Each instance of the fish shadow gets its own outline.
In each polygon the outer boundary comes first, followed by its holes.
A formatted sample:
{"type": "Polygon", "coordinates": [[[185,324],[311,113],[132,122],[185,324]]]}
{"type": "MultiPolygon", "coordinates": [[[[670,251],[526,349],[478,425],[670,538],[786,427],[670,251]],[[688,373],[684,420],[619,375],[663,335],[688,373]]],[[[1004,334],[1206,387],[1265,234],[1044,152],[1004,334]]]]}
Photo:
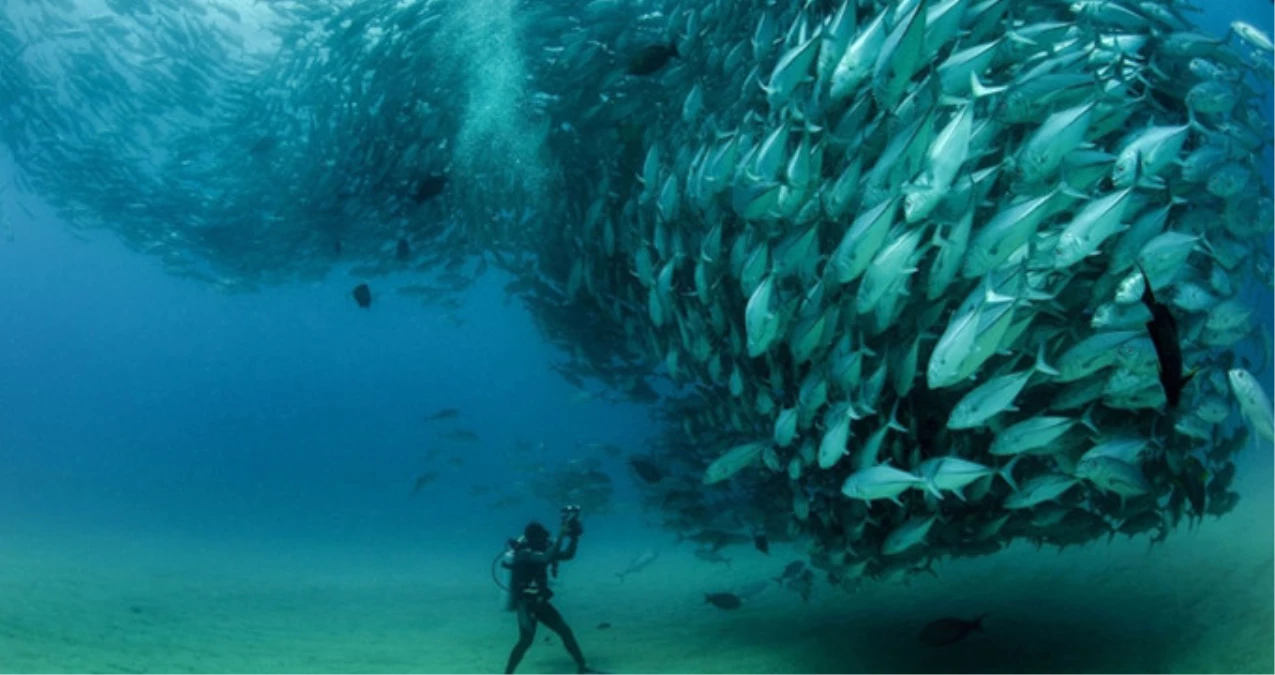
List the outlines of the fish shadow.
{"type": "Polygon", "coordinates": [[[917,616],[886,616],[846,623],[841,643],[829,641],[830,651],[812,660],[808,667],[815,672],[847,672],[847,668],[862,672],[961,673],[1010,673],[1165,672],[1176,641],[1189,638],[1184,631],[1150,632],[1142,629],[1130,630],[1126,620],[1097,616],[1043,616],[1030,614],[1030,603],[1025,603],[1023,610],[997,612],[986,620],[986,631],[973,633],[961,642],[941,648],[922,645],[916,637],[927,620],[917,616]],[[847,633],[855,636],[852,643],[844,638],[847,633]]]}
{"type": "Polygon", "coordinates": [[[1192,617],[1165,611],[1162,604],[1137,598],[1093,598],[1092,603],[1065,599],[1054,591],[1047,600],[1026,596],[1013,606],[973,608],[966,619],[986,610],[985,631],[971,633],[965,640],[945,647],[928,647],[917,640],[926,622],[945,616],[961,616],[961,612],[939,611],[919,614],[912,602],[896,609],[884,603],[870,607],[848,608],[845,614],[815,612],[795,620],[792,616],[759,619],[765,626],[751,626],[748,631],[755,641],[757,634],[798,636],[806,647],[790,665],[789,672],[826,673],[1012,673],[1168,672],[1176,670],[1173,666],[1182,647],[1196,641],[1204,627],[1192,617]]]}

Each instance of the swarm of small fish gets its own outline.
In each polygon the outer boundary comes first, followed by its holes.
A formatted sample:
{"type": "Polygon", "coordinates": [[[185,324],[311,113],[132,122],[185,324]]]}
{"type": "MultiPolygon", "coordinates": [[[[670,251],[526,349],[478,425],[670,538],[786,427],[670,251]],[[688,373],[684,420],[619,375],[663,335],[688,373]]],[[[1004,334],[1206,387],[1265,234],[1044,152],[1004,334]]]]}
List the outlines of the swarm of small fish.
{"type": "MultiPolygon", "coordinates": [[[[1161,539],[1181,522],[1234,509],[1234,456],[1253,440],[1273,441],[1271,403],[1258,378],[1269,365],[1252,310],[1273,274],[1268,246],[1275,208],[1258,163],[1273,133],[1257,105],[1272,79],[1271,40],[1240,21],[1223,37],[1198,32],[1184,3],[1155,0],[890,0],[583,2],[270,3],[272,47],[257,53],[233,42],[234,11],[216,2],[108,0],[109,13],[74,23],[68,0],[41,1],[0,19],[0,140],[20,169],[19,188],[40,195],[75,225],[103,224],[180,272],[228,289],[321,274],[345,262],[359,278],[401,271],[430,278],[399,293],[436,299],[464,289],[490,264],[515,276],[505,290],[522,301],[546,338],[570,357],[554,367],[578,388],[601,385],[654,407],[662,438],[630,467],[665,524],[716,557],[723,546],[802,538],[811,542],[811,563],[839,586],[930,571],[937,559],[993,554],[1015,538],[1064,547],[1122,535],[1161,539]]],[[[357,285],[353,302],[371,309],[371,288],[357,285]]],[[[610,482],[585,480],[605,503],[610,482]]]]}

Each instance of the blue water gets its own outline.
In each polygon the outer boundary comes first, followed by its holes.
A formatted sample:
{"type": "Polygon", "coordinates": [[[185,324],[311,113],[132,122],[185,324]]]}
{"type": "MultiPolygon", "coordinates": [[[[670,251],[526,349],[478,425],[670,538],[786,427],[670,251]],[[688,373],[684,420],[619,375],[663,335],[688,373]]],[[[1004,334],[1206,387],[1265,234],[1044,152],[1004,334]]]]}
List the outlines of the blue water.
{"type": "MultiPolygon", "coordinates": [[[[0,357],[0,446],[6,450],[0,481],[0,501],[6,515],[90,527],[122,525],[190,529],[206,533],[253,532],[324,537],[371,536],[418,540],[440,521],[499,523],[514,532],[525,514],[482,514],[482,502],[467,495],[471,484],[509,483],[519,479],[499,457],[511,455],[519,439],[545,444],[550,451],[569,459],[577,442],[610,442],[638,451],[650,429],[645,408],[591,403],[585,416],[568,402],[575,391],[549,368],[562,356],[541,340],[527,314],[515,303],[506,307],[499,274],[484,276],[455,315],[465,323],[458,326],[438,310],[390,293],[379,294],[371,311],[360,310],[347,295],[352,283],[338,274],[319,284],[266,289],[257,294],[223,295],[198,283],[170,277],[152,260],[133,254],[101,233],[73,239],[53,222],[14,221],[14,241],[0,248],[0,285],[10,290],[0,305],[5,328],[0,357]],[[414,477],[430,466],[424,457],[431,447],[464,456],[468,461],[418,499],[407,499],[414,477]],[[456,446],[439,436],[456,426],[479,431],[481,443],[456,446]],[[446,406],[462,409],[455,423],[426,423],[426,416],[446,406]]],[[[616,501],[633,496],[632,485],[618,479],[616,501]]],[[[556,518],[556,505],[541,504],[541,518],[556,518]]]]}
{"type": "MultiPolygon", "coordinates": [[[[520,306],[504,303],[499,272],[484,276],[454,314],[465,322],[458,326],[440,310],[384,291],[369,312],[358,309],[347,295],[353,281],[337,273],[318,284],[269,287],[253,294],[225,295],[200,284],[167,275],[155,260],[126,250],[104,232],[72,236],[36,198],[22,197],[37,213],[34,221],[12,207],[14,239],[0,247],[0,503],[8,516],[90,525],[126,523],[218,531],[302,532],[322,536],[355,532],[413,539],[438,516],[487,522],[465,495],[470,483],[517,480],[501,462],[483,462],[527,439],[569,458],[577,442],[612,442],[637,451],[652,430],[645,409],[632,405],[569,405],[574,390],[549,369],[563,355],[543,341],[520,306]],[[481,431],[482,443],[459,448],[470,460],[459,479],[434,485],[429,504],[403,498],[427,448],[446,446],[436,435],[450,426],[425,424],[424,416],[443,406],[463,409],[459,425],[481,431]]],[[[1235,17],[1271,31],[1272,7],[1262,0],[1210,5],[1200,26],[1220,34],[1235,17]]],[[[1246,471],[1270,472],[1270,458],[1248,457],[1246,471]]],[[[617,502],[634,496],[628,480],[618,480],[617,502]]],[[[1267,331],[1275,322],[1268,303],[1259,307],[1267,331]]],[[[511,527],[520,516],[501,514],[495,517],[511,527]]],[[[1258,374],[1271,392],[1270,371],[1258,374]]],[[[373,285],[389,291],[392,280],[373,285]]],[[[1263,291],[1254,300],[1270,303],[1263,291]]]]}
{"type": "MultiPolygon", "coordinates": [[[[550,458],[577,457],[576,443],[613,443],[636,453],[657,430],[646,408],[635,404],[571,403],[575,391],[550,368],[564,355],[544,341],[520,305],[505,303],[502,275],[489,272],[467,293],[463,307],[451,312],[391,293],[394,280],[373,281],[377,297],[370,311],[357,308],[348,295],[354,281],[336,272],[320,283],[268,287],[254,293],[228,294],[167,274],[156,260],[126,249],[104,231],[73,235],[33,196],[20,196],[36,217],[11,209],[13,241],[0,241],[0,532],[42,530],[50,533],[195,537],[211,541],[234,538],[336,547],[373,544],[422,555],[452,547],[472,559],[473,575],[481,578],[493,553],[530,518],[555,521],[558,504],[532,499],[513,509],[491,509],[494,496],[471,496],[471,485],[499,484],[516,491],[519,442],[544,443],[550,458]],[[433,447],[466,461],[418,495],[409,495],[414,477],[431,467],[425,455],[433,447]],[[459,426],[479,433],[479,443],[450,443],[440,435],[459,426]],[[426,422],[426,416],[442,407],[462,410],[456,421],[426,422]]],[[[603,467],[615,478],[615,513],[590,518],[592,538],[624,558],[656,535],[641,525],[635,487],[623,465],[612,460],[603,467]]],[[[1268,447],[1240,458],[1238,485],[1246,504],[1270,504],[1275,463],[1268,447]]],[[[1263,0],[1210,5],[1201,27],[1221,34],[1236,17],[1275,33],[1271,7],[1263,0]]],[[[1268,333],[1275,322],[1268,294],[1261,292],[1261,322],[1268,333]]],[[[1267,392],[1274,391],[1270,367],[1259,375],[1267,392]]]]}

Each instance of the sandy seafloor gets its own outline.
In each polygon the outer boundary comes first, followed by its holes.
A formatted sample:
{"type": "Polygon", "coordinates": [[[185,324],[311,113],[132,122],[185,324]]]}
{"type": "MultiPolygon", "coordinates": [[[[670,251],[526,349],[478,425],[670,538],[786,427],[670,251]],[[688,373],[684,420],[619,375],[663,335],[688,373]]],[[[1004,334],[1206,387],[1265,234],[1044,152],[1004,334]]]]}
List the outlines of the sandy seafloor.
{"type": "MultiPolygon", "coordinates": [[[[609,672],[1272,672],[1275,668],[1275,531],[1270,476],[1248,476],[1240,505],[1222,520],[1210,518],[1195,531],[1180,530],[1151,551],[1143,538],[1060,552],[1021,545],[983,560],[940,563],[939,578],[919,577],[909,585],[871,585],[851,596],[819,583],[808,605],[774,584],[737,611],[725,612],[704,604],[702,592],[738,586],[774,575],[795,554],[777,545],[769,558],[743,548],[726,550],[735,559],[730,568],[701,562],[660,532],[632,545],[611,533],[583,538],[579,559],[564,565],[556,599],[594,665],[609,672]],[[951,648],[929,649],[915,642],[919,627],[932,618],[988,612],[987,631],[951,648]],[[622,582],[613,574],[651,543],[665,547],[656,564],[622,582]]],[[[14,672],[500,672],[516,634],[512,615],[502,612],[489,572],[491,541],[462,546],[463,531],[444,546],[439,532],[433,546],[179,535],[141,531],[79,531],[0,519],[0,671],[14,672]]],[[[544,627],[518,672],[573,672],[573,665],[556,639],[544,627]]]]}

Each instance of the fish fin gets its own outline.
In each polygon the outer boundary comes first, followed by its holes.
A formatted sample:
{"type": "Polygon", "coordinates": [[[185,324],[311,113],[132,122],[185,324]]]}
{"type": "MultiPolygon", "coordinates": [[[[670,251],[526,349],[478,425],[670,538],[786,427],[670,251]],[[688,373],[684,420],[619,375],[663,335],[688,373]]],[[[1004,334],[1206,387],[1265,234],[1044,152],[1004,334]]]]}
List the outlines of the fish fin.
{"type": "Polygon", "coordinates": [[[1039,345],[1036,360],[1034,367],[1036,371],[1055,377],[1060,376],[1060,372],[1053,366],[1047,363],[1045,355],[1045,343],[1041,342],[1039,345]]]}
{"type": "Polygon", "coordinates": [[[925,490],[930,494],[940,501],[944,498],[941,492],[934,483],[932,479],[924,479],[923,481],[925,490]]]}
{"type": "Polygon", "coordinates": [[[1031,39],[1021,35],[1015,31],[1009,30],[1004,37],[1008,37],[1012,41],[1024,45],[1033,47],[1038,46],[1037,42],[1031,39]]]}
{"type": "Polygon", "coordinates": [[[971,92],[975,98],[982,98],[994,95],[1002,92],[1008,89],[1008,86],[987,86],[982,83],[975,72],[970,72],[970,80],[971,92]]]}
{"type": "Polygon", "coordinates": [[[1100,434],[1100,432],[1093,421],[1092,414],[1097,404],[1096,402],[1090,405],[1083,414],[1080,420],[1081,423],[1096,434],[1100,434]]]}
{"type": "Polygon", "coordinates": [[[1070,186],[1066,181],[1063,181],[1056,187],[1054,192],[1063,194],[1073,199],[1084,200],[1089,199],[1089,195],[1070,186]]]}
{"type": "Polygon", "coordinates": [[[1017,298],[1010,296],[1000,294],[988,287],[985,293],[984,303],[999,304],[1016,301],[1017,298]]]}
{"type": "Polygon", "coordinates": [[[1019,492],[1019,488],[1012,476],[1012,471],[1023,456],[1022,454],[1017,454],[1006,464],[996,472],[1010,487],[1013,492],[1019,492]]]}
{"type": "Polygon", "coordinates": [[[1188,383],[1200,372],[1201,368],[1197,367],[1192,369],[1188,372],[1182,376],[1181,383],[1182,388],[1185,388],[1188,383]]]}
{"type": "Polygon", "coordinates": [[[898,407],[901,399],[896,399],[887,424],[888,427],[897,431],[902,432],[908,431],[908,428],[900,424],[897,420],[898,407]]]}

